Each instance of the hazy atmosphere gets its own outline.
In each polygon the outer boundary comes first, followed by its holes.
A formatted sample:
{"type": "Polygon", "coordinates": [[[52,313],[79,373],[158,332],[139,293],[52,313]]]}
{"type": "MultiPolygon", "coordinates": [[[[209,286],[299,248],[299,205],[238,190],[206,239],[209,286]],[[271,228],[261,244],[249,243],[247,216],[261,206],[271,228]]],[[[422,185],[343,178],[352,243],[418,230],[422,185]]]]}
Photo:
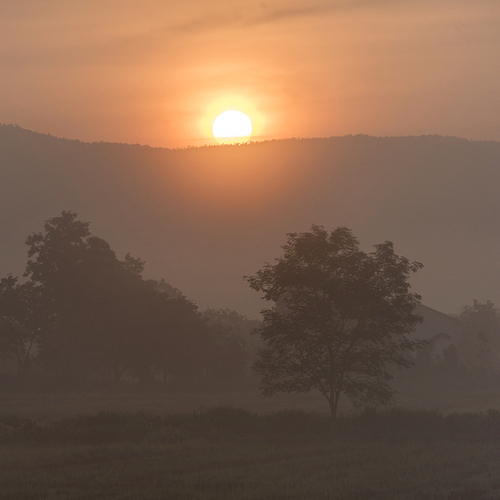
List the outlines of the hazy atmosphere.
{"type": "Polygon", "coordinates": [[[72,1],[0,0],[0,498],[200,499],[487,500],[500,497],[500,119],[500,2],[496,0],[210,0],[72,1]]]}
{"type": "Polygon", "coordinates": [[[500,140],[498,85],[500,77],[500,6],[496,0],[312,1],[213,0],[176,2],[151,0],[122,2],[111,0],[70,2],[59,0],[5,0],[0,3],[0,121],[14,123],[31,130],[84,141],[105,141],[135,143],[172,148],[214,143],[210,130],[213,119],[225,109],[237,108],[249,115],[254,125],[254,140],[296,137],[324,137],[360,133],[379,136],[435,134],[456,136],[478,140],[500,140]]]}
{"type": "Polygon", "coordinates": [[[411,281],[415,291],[421,294],[423,303],[444,312],[455,314],[474,299],[500,301],[500,268],[497,253],[500,243],[498,195],[500,144],[439,137],[377,138],[362,136],[322,139],[270,141],[236,146],[221,146],[173,151],[146,147],[62,140],[5,126],[0,128],[0,157],[3,167],[2,203],[6,205],[0,216],[2,258],[0,272],[22,275],[27,258],[26,236],[42,229],[44,221],[68,209],[77,213],[80,219],[91,222],[92,233],[108,241],[121,258],[128,252],[146,261],[145,276],[164,279],[181,290],[201,307],[227,307],[256,318],[264,304],[242,279],[279,256],[288,232],[309,230],[312,223],[331,228],[344,225],[352,229],[366,252],[386,240],[393,241],[397,252],[426,266],[411,281]]]}

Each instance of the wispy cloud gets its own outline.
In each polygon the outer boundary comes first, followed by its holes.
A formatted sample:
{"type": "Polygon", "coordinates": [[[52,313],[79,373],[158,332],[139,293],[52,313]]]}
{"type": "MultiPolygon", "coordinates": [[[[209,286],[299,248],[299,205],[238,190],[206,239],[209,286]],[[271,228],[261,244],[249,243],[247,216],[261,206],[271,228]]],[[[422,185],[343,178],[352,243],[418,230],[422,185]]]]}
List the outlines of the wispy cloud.
{"type": "MultiPolygon", "coordinates": [[[[248,27],[284,21],[290,19],[319,15],[346,8],[346,4],[342,2],[305,3],[301,3],[293,6],[276,7],[263,1],[255,4],[255,8],[251,9],[235,8],[227,7],[209,11],[200,16],[189,21],[168,27],[168,31],[172,30],[180,32],[195,32],[207,30],[218,29],[225,27],[248,27]]],[[[363,4],[367,2],[362,1],[353,3],[357,4],[363,4]]],[[[349,3],[352,7],[353,2],[349,3]]]]}
{"type": "MultiPolygon", "coordinates": [[[[428,3],[435,6],[437,2],[429,0],[335,0],[311,2],[303,0],[293,2],[278,2],[266,1],[254,2],[251,8],[245,1],[245,4],[236,2],[218,4],[206,2],[204,12],[188,21],[171,26],[167,29],[182,32],[193,32],[230,27],[249,27],[263,24],[274,23],[296,18],[301,18],[336,13],[350,13],[363,8],[382,9],[395,5],[416,4],[422,5],[428,3]]],[[[442,4],[446,4],[453,0],[439,0],[442,4]]],[[[474,0],[462,0],[464,4],[470,3],[474,0]]],[[[488,2],[495,2],[498,0],[482,0],[488,2]]]]}

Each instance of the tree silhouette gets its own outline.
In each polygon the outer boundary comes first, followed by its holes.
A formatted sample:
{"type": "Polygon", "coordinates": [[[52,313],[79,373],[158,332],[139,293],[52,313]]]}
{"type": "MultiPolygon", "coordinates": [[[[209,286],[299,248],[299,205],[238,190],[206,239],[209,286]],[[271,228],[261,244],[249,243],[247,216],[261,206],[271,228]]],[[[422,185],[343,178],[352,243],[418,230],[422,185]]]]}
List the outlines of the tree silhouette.
{"type": "Polygon", "coordinates": [[[254,339],[251,333],[262,324],[260,321],[251,319],[233,310],[227,309],[216,309],[208,308],[202,313],[214,331],[214,335],[218,347],[216,351],[217,359],[215,365],[215,373],[218,378],[228,384],[239,382],[249,378],[253,347],[251,343],[254,339]]]}
{"type": "Polygon", "coordinates": [[[494,303],[488,300],[484,303],[474,300],[472,306],[463,306],[460,316],[460,329],[458,335],[458,348],[461,359],[469,370],[477,375],[500,370],[500,314],[494,303]]]}
{"type": "Polygon", "coordinates": [[[89,376],[110,377],[118,382],[126,372],[143,382],[151,382],[155,371],[162,370],[164,380],[173,379],[195,382],[212,370],[208,366],[214,346],[214,340],[205,320],[197,310],[197,306],[163,280],[143,280],[144,262],[127,254],[121,262],[107,242],[91,234],[88,223],[77,220],[77,214],[63,211],[61,216],[49,219],[44,226],[44,231],[30,236],[27,240],[29,248],[26,272],[32,292],[43,297],[43,312],[50,322],[45,325],[39,339],[39,357],[42,364],[67,382],[76,382],[89,376]]]}
{"type": "Polygon", "coordinates": [[[256,367],[262,376],[263,395],[269,396],[282,392],[306,392],[317,388],[328,400],[333,422],[336,416],[340,395],[345,394],[355,405],[386,404],[391,400],[394,393],[388,382],[392,379],[389,366],[408,367],[411,363],[405,353],[421,345],[407,337],[421,318],[413,312],[421,297],[410,292],[409,276],[423,265],[395,255],[391,241],[375,246],[375,251],[368,254],[361,251],[357,240],[349,229],[341,227],[329,233],[321,227],[313,225],[310,233],[289,233],[283,256],[273,264],[267,264],[253,276],[245,277],[253,289],[263,292],[265,299],[273,303],[274,307],[263,311],[264,326],[259,331],[265,346],[260,352],[256,367]]]}

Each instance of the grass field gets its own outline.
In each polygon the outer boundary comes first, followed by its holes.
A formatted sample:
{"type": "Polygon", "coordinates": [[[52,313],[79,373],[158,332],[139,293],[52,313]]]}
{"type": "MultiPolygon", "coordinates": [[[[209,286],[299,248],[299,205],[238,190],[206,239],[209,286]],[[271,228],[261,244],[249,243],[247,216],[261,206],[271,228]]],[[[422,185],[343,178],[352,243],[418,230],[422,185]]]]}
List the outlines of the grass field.
{"type": "MultiPolygon", "coordinates": [[[[258,391],[246,392],[194,393],[60,393],[0,394],[0,413],[13,413],[45,422],[57,420],[82,414],[95,414],[103,411],[110,412],[124,412],[131,413],[143,411],[158,414],[185,413],[225,405],[237,407],[258,413],[266,413],[286,409],[294,409],[324,413],[328,412],[328,406],[323,396],[318,393],[313,393],[297,395],[282,395],[275,398],[263,399],[258,391]]],[[[344,406],[345,410],[349,411],[350,407],[344,406]]]]}
{"type": "MultiPolygon", "coordinates": [[[[197,393],[108,393],[30,393],[26,394],[0,393],[0,413],[12,413],[42,421],[51,421],[82,414],[95,414],[103,411],[132,413],[142,411],[158,414],[183,413],[223,405],[229,405],[262,414],[287,409],[293,409],[326,413],[330,410],[322,394],[312,392],[307,394],[285,395],[264,399],[256,390],[243,392],[197,393]]],[[[432,409],[446,414],[454,412],[479,412],[494,408],[500,408],[500,391],[483,391],[474,392],[442,394],[435,396],[429,395],[425,398],[400,395],[396,401],[395,406],[413,409],[432,409]]],[[[351,414],[354,410],[345,400],[341,400],[340,413],[351,414]]]]}
{"type": "Polygon", "coordinates": [[[497,443],[424,442],[388,443],[379,441],[348,444],[281,445],[258,443],[192,441],[180,444],[159,444],[26,448],[2,448],[0,455],[0,498],[5,500],[34,499],[213,499],[375,499],[500,499],[500,458],[497,443]]]}
{"type": "Polygon", "coordinates": [[[210,410],[167,415],[108,413],[64,419],[44,425],[13,415],[0,416],[4,431],[0,435],[0,499],[195,499],[374,499],[432,499],[465,500],[500,498],[500,412],[442,416],[438,412],[396,410],[340,418],[334,436],[329,435],[329,419],[320,414],[292,411],[261,415],[238,409],[220,407],[210,410]]]}

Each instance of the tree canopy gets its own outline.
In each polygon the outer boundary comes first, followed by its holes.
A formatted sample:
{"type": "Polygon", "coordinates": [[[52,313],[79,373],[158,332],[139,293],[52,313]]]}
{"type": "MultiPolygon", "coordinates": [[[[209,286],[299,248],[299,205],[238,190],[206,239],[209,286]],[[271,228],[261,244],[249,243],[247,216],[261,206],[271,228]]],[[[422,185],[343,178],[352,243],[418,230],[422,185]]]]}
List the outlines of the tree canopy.
{"type": "Polygon", "coordinates": [[[484,374],[490,372],[497,372],[500,368],[500,311],[495,307],[494,303],[488,300],[484,304],[475,299],[470,307],[469,305],[463,307],[460,314],[460,329],[458,333],[458,344],[461,358],[468,370],[476,374],[484,374]]]}
{"type": "Polygon", "coordinates": [[[252,288],[263,293],[263,298],[272,303],[272,307],[262,310],[264,325],[258,330],[265,345],[255,366],[262,376],[263,394],[269,396],[282,392],[304,392],[317,389],[327,398],[333,419],[335,418],[341,394],[345,394],[355,405],[384,404],[390,401],[395,393],[388,384],[392,377],[391,366],[406,367],[412,365],[407,353],[422,344],[409,338],[420,317],[413,312],[421,297],[410,292],[409,276],[423,266],[395,254],[393,244],[387,241],[375,246],[374,252],[366,253],[360,250],[358,241],[349,229],[342,226],[329,233],[323,227],[313,225],[310,232],[289,234],[282,256],[273,264],[268,263],[254,275],[245,277],[252,288]]]}
{"type": "Polygon", "coordinates": [[[107,242],[91,234],[89,222],[80,221],[75,213],[64,210],[61,215],[50,219],[44,224],[43,231],[30,235],[26,241],[29,248],[24,284],[19,284],[17,278],[10,275],[0,280],[0,358],[17,358],[22,372],[35,349],[38,368],[66,386],[77,386],[92,380],[111,380],[118,383],[125,375],[142,383],[200,387],[201,382],[223,379],[233,380],[240,379],[246,363],[245,345],[234,332],[211,323],[208,317],[199,312],[196,305],[163,279],[157,280],[142,278],[145,262],[128,254],[121,261],[107,242]]]}

